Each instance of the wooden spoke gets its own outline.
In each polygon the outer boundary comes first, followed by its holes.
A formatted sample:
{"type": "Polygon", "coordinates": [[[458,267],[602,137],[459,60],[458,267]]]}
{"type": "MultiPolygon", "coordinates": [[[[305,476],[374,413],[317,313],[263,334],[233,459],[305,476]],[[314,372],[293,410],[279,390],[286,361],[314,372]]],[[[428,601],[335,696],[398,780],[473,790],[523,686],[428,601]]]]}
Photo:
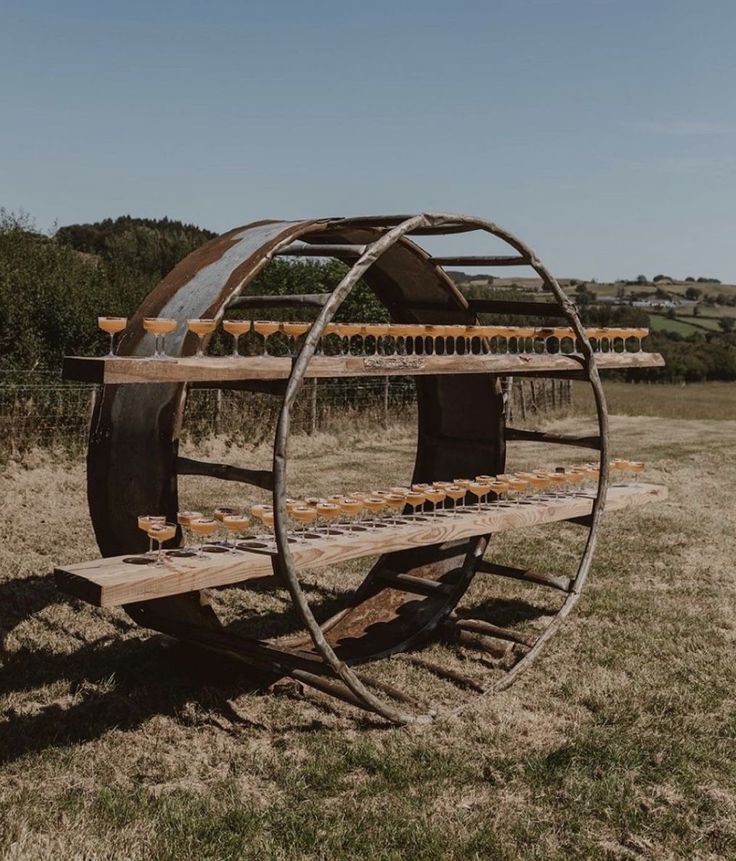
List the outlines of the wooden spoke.
{"type": "Polygon", "coordinates": [[[284,307],[288,308],[315,307],[319,308],[323,306],[329,297],[329,293],[311,294],[271,295],[256,296],[250,295],[236,297],[228,302],[226,310],[230,311],[234,310],[267,307],[284,307]]]}
{"type": "Polygon", "coordinates": [[[379,574],[380,581],[387,586],[416,594],[428,596],[447,595],[451,594],[455,588],[452,584],[440,582],[414,576],[408,574],[396,573],[386,571],[379,574]]]}
{"type": "Polygon", "coordinates": [[[363,245],[345,245],[315,244],[311,245],[289,246],[276,252],[274,256],[309,257],[327,257],[331,256],[340,258],[359,257],[365,252],[367,246],[363,245]]]}
{"type": "Polygon", "coordinates": [[[508,427],[506,430],[506,437],[507,441],[525,441],[545,443],[552,443],[560,445],[567,445],[599,449],[601,444],[601,439],[599,435],[570,435],[548,432],[544,432],[508,427]]]}
{"type": "Polygon", "coordinates": [[[529,265],[529,261],[524,257],[517,255],[495,256],[474,256],[461,256],[431,257],[430,262],[437,266],[448,267],[472,267],[476,266],[503,267],[529,265]]]}
{"type": "Polygon", "coordinates": [[[273,490],[273,473],[269,470],[255,470],[219,463],[214,463],[196,460],[179,456],[177,460],[177,475],[193,475],[211,477],[222,480],[242,482],[268,490],[273,490]]]}
{"type": "Polygon", "coordinates": [[[455,627],[460,630],[488,636],[517,643],[530,648],[534,645],[535,638],[510,629],[500,627],[482,620],[467,618],[462,618],[453,614],[449,619],[455,627]]]}
{"type": "Polygon", "coordinates": [[[476,573],[487,573],[519,580],[538,585],[550,586],[564,592],[568,592],[571,587],[572,581],[566,577],[552,575],[542,572],[538,572],[501,565],[484,560],[480,560],[476,568],[476,573]]]}
{"type": "Polygon", "coordinates": [[[426,670],[437,676],[453,683],[461,687],[468,688],[480,693],[485,692],[485,686],[479,681],[457,671],[443,666],[413,654],[404,653],[398,656],[400,659],[410,664],[426,670]]]}

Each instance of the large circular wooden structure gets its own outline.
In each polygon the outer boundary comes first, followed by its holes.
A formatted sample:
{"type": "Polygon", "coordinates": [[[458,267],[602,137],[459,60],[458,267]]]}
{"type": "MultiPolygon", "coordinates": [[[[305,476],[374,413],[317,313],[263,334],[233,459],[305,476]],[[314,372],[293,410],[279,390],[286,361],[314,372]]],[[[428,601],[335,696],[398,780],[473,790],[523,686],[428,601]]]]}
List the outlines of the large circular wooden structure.
{"type": "MultiPolygon", "coordinates": [[[[530,581],[563,591],[563,601],[545,629],[532,639],[518,638],[523,647],[505,676],[480,692],[506,687],[534,660],[578,600],[590,568],[607,482],[607,413],[593,350],[575,309],[555,279],[527,245],[497,225],[479,218],[441,213],[398,216],[257,222],[225,233],[186,257],[149,295],[132,320],[118,350],[122,356],[145,356],[151,353],[150,337],[142,328],[143,317],[170,316],[182,322],[194,317],[222,318],[226,310],[274,303],[247,293],[252,281],[273,256],[336,256],[351,266],[332,294],[282,299],[284,303],[313,305],[320,310],[285,383],[276,388],[283,401],[275,435],[272,473],[242,470],[247,480],[273,491],[277,553],[273,559],[274,571],[285,583],[309,637],[280,646],[234,634],[222,625],[203,593],[193,592],[125,605],[127,612],[140,624],[243,660],[255,667],[284,674],[401,724],[435,718],[433,710],[415,709],[413,691],[403,692],[365,678],[355,665],[408,651],[430,640],[452,617],[452,612],[478,572],[505,573],[482,559],[491,536],[484,535],[385,554],[374,564],[346,607],[326,622],[318,622],[303,591],[286,532],[286,472],[291,411],[322,332],[359,279],[369,285],[396,323],[473,324],[479,311],[544,315],[565,320],[577,336],[578,375],[593,386],[599,434],[580,443],[599,449],[600,478],[590,514],[581,520],[587,531],[575,576],[569,580],[529,576],[530,581]],[[488,266],[527,265],[542,279],[549,301],[538,304],[466,300],[443,268],[469,262],[488,266]],[[473,231],[495,236],[510,246],[510,255],[477,258],[435,258],[420,246],[421,237],[473,231]]],[[[94,409],[88,455],[88,492],[92,521],[103,557],[129,553],[142,543],[134,515],[157,510],[174,520],[178,507],[178,474],[197,471],[177,453],[187,388],[183,383],[102,385],[94,409]]],[[[504,472],[507,436],[500,379],[492,374],[417,375],[418,437],[413,482],[504,472]]],[[[166,345],[174,357],[194,354],[196,342],[182,325],[166,345]]],[[[524,572],[508,568],[505,575],[524,580],[524,572]]],[[[491,625],[474,632],[495,635],[491,625]]]]}

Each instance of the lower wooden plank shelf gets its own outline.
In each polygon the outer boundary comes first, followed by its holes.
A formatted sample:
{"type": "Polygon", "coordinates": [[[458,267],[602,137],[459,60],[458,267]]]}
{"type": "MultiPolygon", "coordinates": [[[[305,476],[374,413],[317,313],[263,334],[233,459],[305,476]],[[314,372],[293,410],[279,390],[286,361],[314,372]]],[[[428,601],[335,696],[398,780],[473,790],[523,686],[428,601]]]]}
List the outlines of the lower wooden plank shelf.
{"type": "MultiPolygon", "coordinates": [[[[257,380],[288,379],[293,361],[290,357],[259,356],[245,357],[215,357],[206,356],[163,359],[128,357],[65,357],[62,376],[67,380],[110,384],[208,382],[225,382],[250,379],[257,380]]],[[[306,378],[324,378],[346,376],[421,375],[479,373],[511,375],[530,373],[580,372],[581,358],[564,354],[523,354],[454,355],[424,355],[314,356],[307,369],[306,378]]],[[[600,369],[615,369],[665,366],[661,354],[643,352],[609,353],[596,353],[596,363],[600,369]]]]}
{"type": "MultiPolygon", "coordinates": [[[[342,531],[292,544],[291,549],[297,568],[306,569],[322,567],[365,556],[372,556],[419,546],[436,545],[481,534],[495,533],[583,517],[592,511],[593,497],[588,494],[567,494],[562,496],[507,503],[490,503],[480,510],[470,509],[454,514],[436,516],[426,515],[423,519],[354,532],[342,531]]],[[[130,564],[123,561],[125,557],[106,558],[58,568],[54,572],[57,583],[62,591],[96,605],[107,607],[168,596],[190,591],[234,584],[272,575],[271,555],[262,552],[237,551],[211,554],[205,558],[167,557],[164,566],[130,564]]],[[[605,510],[614,511],[665,499],[668,491],[663,486],[648,484],[610,486],[605,510]]]]}

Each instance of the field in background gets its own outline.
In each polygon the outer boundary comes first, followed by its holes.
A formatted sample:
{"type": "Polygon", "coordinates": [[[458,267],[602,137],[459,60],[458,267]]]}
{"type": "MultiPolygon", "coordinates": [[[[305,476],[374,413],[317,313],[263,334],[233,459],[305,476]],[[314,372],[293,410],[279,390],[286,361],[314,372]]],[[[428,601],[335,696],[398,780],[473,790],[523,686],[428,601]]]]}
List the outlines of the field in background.
{"type": "MultiPolygon", "coordinates": [[[[218,662],[205,664],[131,624],[122,610],[97,610],[61,596],[48,575],[54,564],[96,554],[87,514],[82,461],[38,451],[6,467],[0,485],[0,856],[15,859],[46,857],[112,859],[400,859],[724,859],[736,857],[736,703],[736,591],[732,574],[736,540],[728,499],[736,480],[736,386],[637,386],[608,384],[615,454],[647,460],[649,478],[670,486],[668,502],[606,520],[588,591],[538,664],[509,691],[478,703],[455,721],[424,730],[387,728],[371,717],[289,688],[265,695],[249,675],[218,662]]],[[[361,422],[343,422],[339,428],[292,441],[294,491],[383,486],[407,478],[414,454],[413,428],[405,423],[365,434],[361,422]]],[[[581,533],[570,525],[508,535],[492,549],[497,562],[571,566],[581,533]]],[[[228,589],[216,593],[222,613],[267,633],[279,633],[288,600],[284,590],[228,589]]],[[[551,597],[542,589],[484,579],[474,584],[470,597],[493,622],[520,612],[524,597],[543,615],[551,597]]],[[[307,593],[324,614],[359,580],[367,560],[307,578],[307,593]]],[[[512,445],[510,468],[590,457],[589,451],[512,445]]],[[[182,503],[209,506],[222,501],[222,484],[189,477],[182,503]]],[[[555,431],[579,428],[588,388],[575,386],[573,414],[550,423],[555,431]]],[[[459,653],[450,656],[472,675],[473,658],[459,653]]],[[[228,501],[243,502],[248,491],[230,485],[228,501]]],[[[265,444],[249,454],[256,465],[270,456],[265,444]]],[[[212,440],[209,455],[225,454],[225,444],[212,440]]],[[[386,679],[400,677],[400,665],[388,664],[386,679]]]]}
{"type": "MultiPolygon", "coordinates": [[[[736,420],[736,384],[712,382],[676,385],[672,384],[632,384],[623,382],[603,380],[609,413],[616,415],[637,416],[654,416],[666,418],[736,420]]],[[[580,414],[588,414],[593,408],[591,389],[587,383],[575,382],[573,392],[574,411],[580,414]]]]}

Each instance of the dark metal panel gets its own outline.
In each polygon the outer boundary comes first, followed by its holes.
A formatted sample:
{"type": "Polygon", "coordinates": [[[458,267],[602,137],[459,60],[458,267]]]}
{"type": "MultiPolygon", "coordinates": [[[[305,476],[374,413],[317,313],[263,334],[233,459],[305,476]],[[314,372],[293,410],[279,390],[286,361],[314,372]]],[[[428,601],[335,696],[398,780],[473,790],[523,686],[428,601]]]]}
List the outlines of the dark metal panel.
{"type": "MultiPolygon", "coordinates": [[[[97,396],[92,421],[87,459],[87,477],[90,512],[100,551],[106,556],[130,552],[145,547],[146,538],[137,528],[135,514],[149,512],[175,519],[177,510],[176,467],[179,423],[184,387],[178,384],[103,386],[97,396]]],[[[270,251],[283,240],[310,230],[312,222],[261,222],[233,230],[207,243],[184,259],[149,295],[133,317],[119,347],[120,355],[144,356],[153,353],[153,337],[143,330],[142,321],[146,316],[171,316],[183,324],[187,318],[219,315],[225,304],[259,268],[270,251]]],[[[196,339],[187,335],[185,325],[180,325],[176,333],[166,338],[166,352],[177,356],[192,355],[196,348],[196,339]]]]}

